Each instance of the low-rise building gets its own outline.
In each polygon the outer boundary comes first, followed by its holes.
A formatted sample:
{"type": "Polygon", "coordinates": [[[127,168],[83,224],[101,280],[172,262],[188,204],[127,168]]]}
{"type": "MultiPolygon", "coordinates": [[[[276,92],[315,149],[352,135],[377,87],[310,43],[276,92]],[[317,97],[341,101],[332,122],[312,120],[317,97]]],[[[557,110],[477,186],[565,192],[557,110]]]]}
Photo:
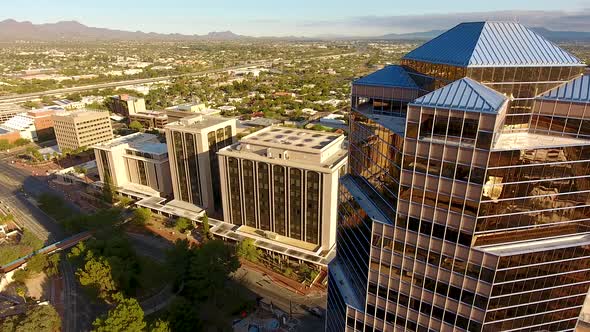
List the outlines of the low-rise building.
{"type": "Polygon", "coordinates": [[[28,111],[26,110],[28,109],[15,104],[3,104],[1,105],[0,106],[0,123],[7,121],[18,114],[28,111]]]}
{"type": "Polygon", "coordinates": [[[109,111],[125,116],[129,116],[136,113],[146,111],[145,99],[132,96],[125,94],[120,95],[112,96],[107,104],[109,111]]]}
{"type": "Polygon", "coordinates": [[[310,255],[326,257],[335,246],[337,220],[338,178],[346,172],[347,156],[343,135],[300,129],[274,126],[262,129],[243,138],[238,142],[219,151],[220,174],[223,203],[224,221],[239,227],[239,233],[245,236],[271,239],[278,245],[292,246],[304,251],[310,255]]]}
{"type": "Polygon", "coordinates": [[[20,137],[26,139],[33,141],[37,141],[38,138],[36,129],[34,119],[25,113],[21,113],[11,118],[7,121],[0,125],[0,128],[4,129],[5,131],[18,132],[20,137]]]}
{"type": "Polygon", "coordinates": [[[57,113],[53,115],[54,130],[58,145],[62,152],[64,149],[75,150],[82,147],[89,147],[96,144],[110,141],[113,137],[113,132],[110,121],[108,112],[104,111],[99,111],[80,110],[67,113],[57,113]]]}
{"type": "Polygon", "coordinates": [[[179,120],[186,117],[191,116],[198,114],[208,113],[204,112],[207,108],[204,103],[186,103],[184,104],[177,105],[169,107],[164,110],[168,118],[168,122],[171,123],[179,120]]]}
{"type": "Polygon", "coordinates": [[[109,176],[112,184],[122,194],[134,197],[143,197],[143,195],[166,197],[172,193],[172,187],[170,175],[170,169],[166,144],[160,143],[156,135],[141,133],[136,133],[130,135],[117,138],[110,141],[93,146],[100,178],[103,184],[109,176]]]}
{"type": "Polygon", "coordinates": [[[130,114],[129,118],[130,122],[136,121],[140,123],[144,128],[149,129],[164,129],[164,127],[168,122],[168,116],[166,113],[158,111],[141,111],[143,112],[138,112],[134,114],[130,114]]]}
{"type": "Polygon", "coordinates": [[[232,118],[225,118],[215,114],[211,115],[196,114],[191,117],[184,118],[179,121],[168,124],[165,129],[169,155],[173,189],[175,200],[186,202],[200,207],[212,215],[220,214],[222,208],[219,172],[219,161],[216,154],[221,149],[233,143],[236,135],[236,120],[232,118]]]}
{"type": "Polygon", "coordinates": [[[21,138],[20,134],[18,131],[6,128],[1,127],[0,125],[0,140],[4,140],[8,142],[9,143],[13,143],[20,138],[21,138]]]}

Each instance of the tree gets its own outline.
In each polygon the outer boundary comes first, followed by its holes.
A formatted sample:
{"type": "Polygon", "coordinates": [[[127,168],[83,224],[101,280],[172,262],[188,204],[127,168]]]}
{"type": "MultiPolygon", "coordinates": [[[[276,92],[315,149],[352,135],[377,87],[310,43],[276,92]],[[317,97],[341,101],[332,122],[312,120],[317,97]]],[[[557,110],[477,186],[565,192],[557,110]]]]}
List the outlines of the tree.
{"type": "Polygon", "coordinates": [[[187,271],[183,292],[190,298],[196,300],[203,300],[208,298],[213,295],[216,291],[222,289],[230,274],[238,269],[240,264],[233,249],[220,240],[213,240],[205,243],[198,249],[191,249],[192,253],[187,271]]]}
{"type": "Polygon", "coordinates": [[[103,199],[108,203],[113,203],[115,195],[114,185],[113,184],[112,179],[109,173],[110,172],[105,172],[104,177],[104,181],[102,191],[103,195],[103,199]]]}
{"type": "Polygon", "coordinates": [[[209,219],[207,214],[205,214],[202,219],[202,233],[205,239],[209,238],[211,236],[210,231],[209,219]]]}
{"type": "Polygon", "coordinates": [[[4,139],[0,139],[0,151],[7,150],[13,147],[12,146],[8,140],[4,139]]]}
{"type": "Polygon", "coordinates": [[[130,198],[125,196],[118,196],[117,199],[121,207],[128,207],[134,201],[130,198]]]}
{"type": "Polygon", "coordinates": [[[158,319],[158,320],[151,324],[148,330],[150,331],[148,332],[169,332],[171,331],[169,322],[168,321],[164,321],[160,319],[158,319]]]}
{"type": "Polygon", "coordinates": [[[183,233],[187,230],[192,229],[192,223],[189,219],[182,217],[181,217],[176,220],[175,225],[176,229],[180,232],[183,233]]]}
{"type": "Polygon", "coordinates": [[[13,316],[6,319],[0,325],[0,330],[6,332],[28,332],[32,331],[39,332],[53,332],[61,330],[61,318],[52,305],[38,305],[33,307],[24,314],[23,315],[13,316]]]}
{"type": "Polygon", "coordinates": [[[97,318],[93,323],[93,331],[98,332],[142,332],[146,326],[144,319],[144,313],[137,300],[133,298],[124,298],[121,294],[116,295],[118,302],[114,309],[110,309],[105,318],[97,318]]]}
{"type": "Polygon", "coordinates": [[[29,277],[29,273],[24,269],[20,269],[16,271],[15,271],[12,278],[15,282],[24,284],[25,282],[29,277]]]}
{"type": "Polygon", "coordinates": [[[111,299],[116,292],[117,288],[112,276],[112,269],[110,265],[103,257],[97,259],[93,258],[89,260],[85,263],[84,267],[77,270],[76,274],[81,284],[85,286],[92,286],[97,292],[99,297],[106,300],[111,299]]]}
{"type": "Polygon", "coordinates": [[[139,122],[135,120],[129,124],[129,128],[136,131],[141,131],[143,129],[143,125],[139,122]]]}
{"type": "Polygon", "coordinates": [[[27,290],[26,286],[22,285],[20,285],[16,287],[16,292],[18,296],[22,297],[25,302],[26,302],[26,292],[27,290]]]}
{"type": "Polygon", "coordinates": [[[48,277],[56,276],[59,272],[59,268],[60,256],[59,254],[54,254],[48,257],[48,263],[45,269],[45,272],[48,277]]]}
{"type": "Polygon", "coordinates": [[[26,150],[26,151],[34,161],[40,161],[44,159],[42,154],[41,154],[37,148],[33,147],[28,147],[26,150]]]}
{"type": "Polygon", "coordinates": [[[139,225],[144,225],[149,221],[152,216],[152,211],[146,208],[140,207],[133,211],[133,219],[132,217],[133,222],[139,225]]]}
{"type": "Polygon", "coordinates": [[[6,214],[8,215],[0,216],[0,225],[3,225],[9,222],[14,220],[14,218],[12,214],[6,214]]]}
{"type": "Polygon", "coordinates": [[[16,146],[23,146],[29,144],[31,141],[28,139],[24,138],[20,138],[16,140],[15,140],[13,144],[16,146]]]}
{"type": "Polygon", "coordinates": [[[246,259],[253,262],[257,262],[260,255],[260,252],[257,248],[253,239],[249,238],[245,238],[237,245],[236,252],[238,257],[246,259]]]}
{"type": "Polygon", "coordinates": [[[27,261],[27,265],[26,268],[33,273],[39,273],[44,270],[47,266],[48,265],[48,261],[46,256],[42,254],[37,254],[33,256],[27,261]]]}

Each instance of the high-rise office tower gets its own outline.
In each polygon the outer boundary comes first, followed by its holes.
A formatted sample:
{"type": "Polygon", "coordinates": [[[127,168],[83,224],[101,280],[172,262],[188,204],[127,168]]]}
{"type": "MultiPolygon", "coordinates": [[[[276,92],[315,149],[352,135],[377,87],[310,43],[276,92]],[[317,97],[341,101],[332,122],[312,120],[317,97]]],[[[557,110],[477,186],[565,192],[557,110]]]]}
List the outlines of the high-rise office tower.
{"type": "Polygon", "coordinates": [[[211,215],[222,214],[222,207],[219,171],[219,161],[217,157],[217,151],[233,143],[236,135],[236,118],[224,118],[211,112],[207,115],[197,114],[166,125],[165,128],[174,196],[176,200],[187,202],[205,209],[211,215]]]}
{"type": "Polygon", "coordinates": [[[463,23],[407,54],[398,66],[390,66],[353,82],[350,127],[349,174],[340,181],[339,222],[336,257],[329,266],[328,311],[326,325],[328,331],[573,331],[590,284],[590,77],[583,75],[586,66],[574,56],[519,24],[498,22],[463,23]]]}
{"type": "Polygon", "coordinates": [[[273,240],[277,246],[286,245],[300,250],[313,260],[320,261],[331,253],[335,244],[338,179],[346,169],[347,155],[344,145],[344,134],[324,133],[302,129],[272,126],[260,130],[243,138],[237,143],[219,151],[220,171],[224,218],[225,222],[239,226],[238,231],[245,235],[257,235],[273,240]]]}

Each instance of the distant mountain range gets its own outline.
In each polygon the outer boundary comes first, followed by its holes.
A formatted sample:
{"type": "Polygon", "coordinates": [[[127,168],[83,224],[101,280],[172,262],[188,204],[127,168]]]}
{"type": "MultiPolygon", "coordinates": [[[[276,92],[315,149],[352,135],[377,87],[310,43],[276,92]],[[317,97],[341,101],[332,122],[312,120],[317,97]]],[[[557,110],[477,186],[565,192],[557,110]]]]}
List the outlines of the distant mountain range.
{"type": "MultiPolygon", "coordinates": [[[[131,40],[233,40],[262,39],[291,40],[429,40],[441,34],[445,30],[433,30],[429,31],[398,34],[392,33],[379,36],[342,36],[328,35],[313,37],[298,37],[294,36],[286,37],[254,37],[239,35],[230,31],[212,32],[205,35],[198,35],[147,33],[139,31],[129,31],[101,28],[89,27],[76,21],[61,21],[56,23],[36,24],[26,21],[21,22],[11,19],[0,21],[0,41],[57,41],[61,40],[84,41],[131,40]]],[[[554,31],[543,28],[532,28],[533,30],[551,40],[558,41],[590,41],[590,32],[564,31],[554,31]]]]}

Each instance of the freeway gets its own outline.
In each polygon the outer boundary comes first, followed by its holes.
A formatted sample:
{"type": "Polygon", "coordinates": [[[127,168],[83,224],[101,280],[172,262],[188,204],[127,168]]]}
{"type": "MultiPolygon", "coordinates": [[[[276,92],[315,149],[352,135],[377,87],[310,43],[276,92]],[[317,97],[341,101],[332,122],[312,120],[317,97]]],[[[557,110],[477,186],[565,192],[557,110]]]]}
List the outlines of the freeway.
{"type": "MultiPolygon", "coordinates": [[[[184,77],[192,77],[224,72],[234,70],[242,69],[259,66],[267,66],[276,63],[280,64],[292,60],[280,60],[275,62],[274,60],[262,60],[255,61],[245,64],[222,68],[204,70],[185,74],[163,76],[159,77],[137,79],[103,83],[66,88],[30,93],[24,94],[0,96],[0,103],[8,103],[23,102],[45,96],[49,96],[97,89],[121,87],[139,84],[162,82],[173,78],[184,77]]],[[[311,59],[325,59],[356,54],[358,52],[350,52],[352,53],[334,54],[326,55],[308,58],[311,59]]],[[[304,59],[292,59],[295,61],[304,59]]]]}

